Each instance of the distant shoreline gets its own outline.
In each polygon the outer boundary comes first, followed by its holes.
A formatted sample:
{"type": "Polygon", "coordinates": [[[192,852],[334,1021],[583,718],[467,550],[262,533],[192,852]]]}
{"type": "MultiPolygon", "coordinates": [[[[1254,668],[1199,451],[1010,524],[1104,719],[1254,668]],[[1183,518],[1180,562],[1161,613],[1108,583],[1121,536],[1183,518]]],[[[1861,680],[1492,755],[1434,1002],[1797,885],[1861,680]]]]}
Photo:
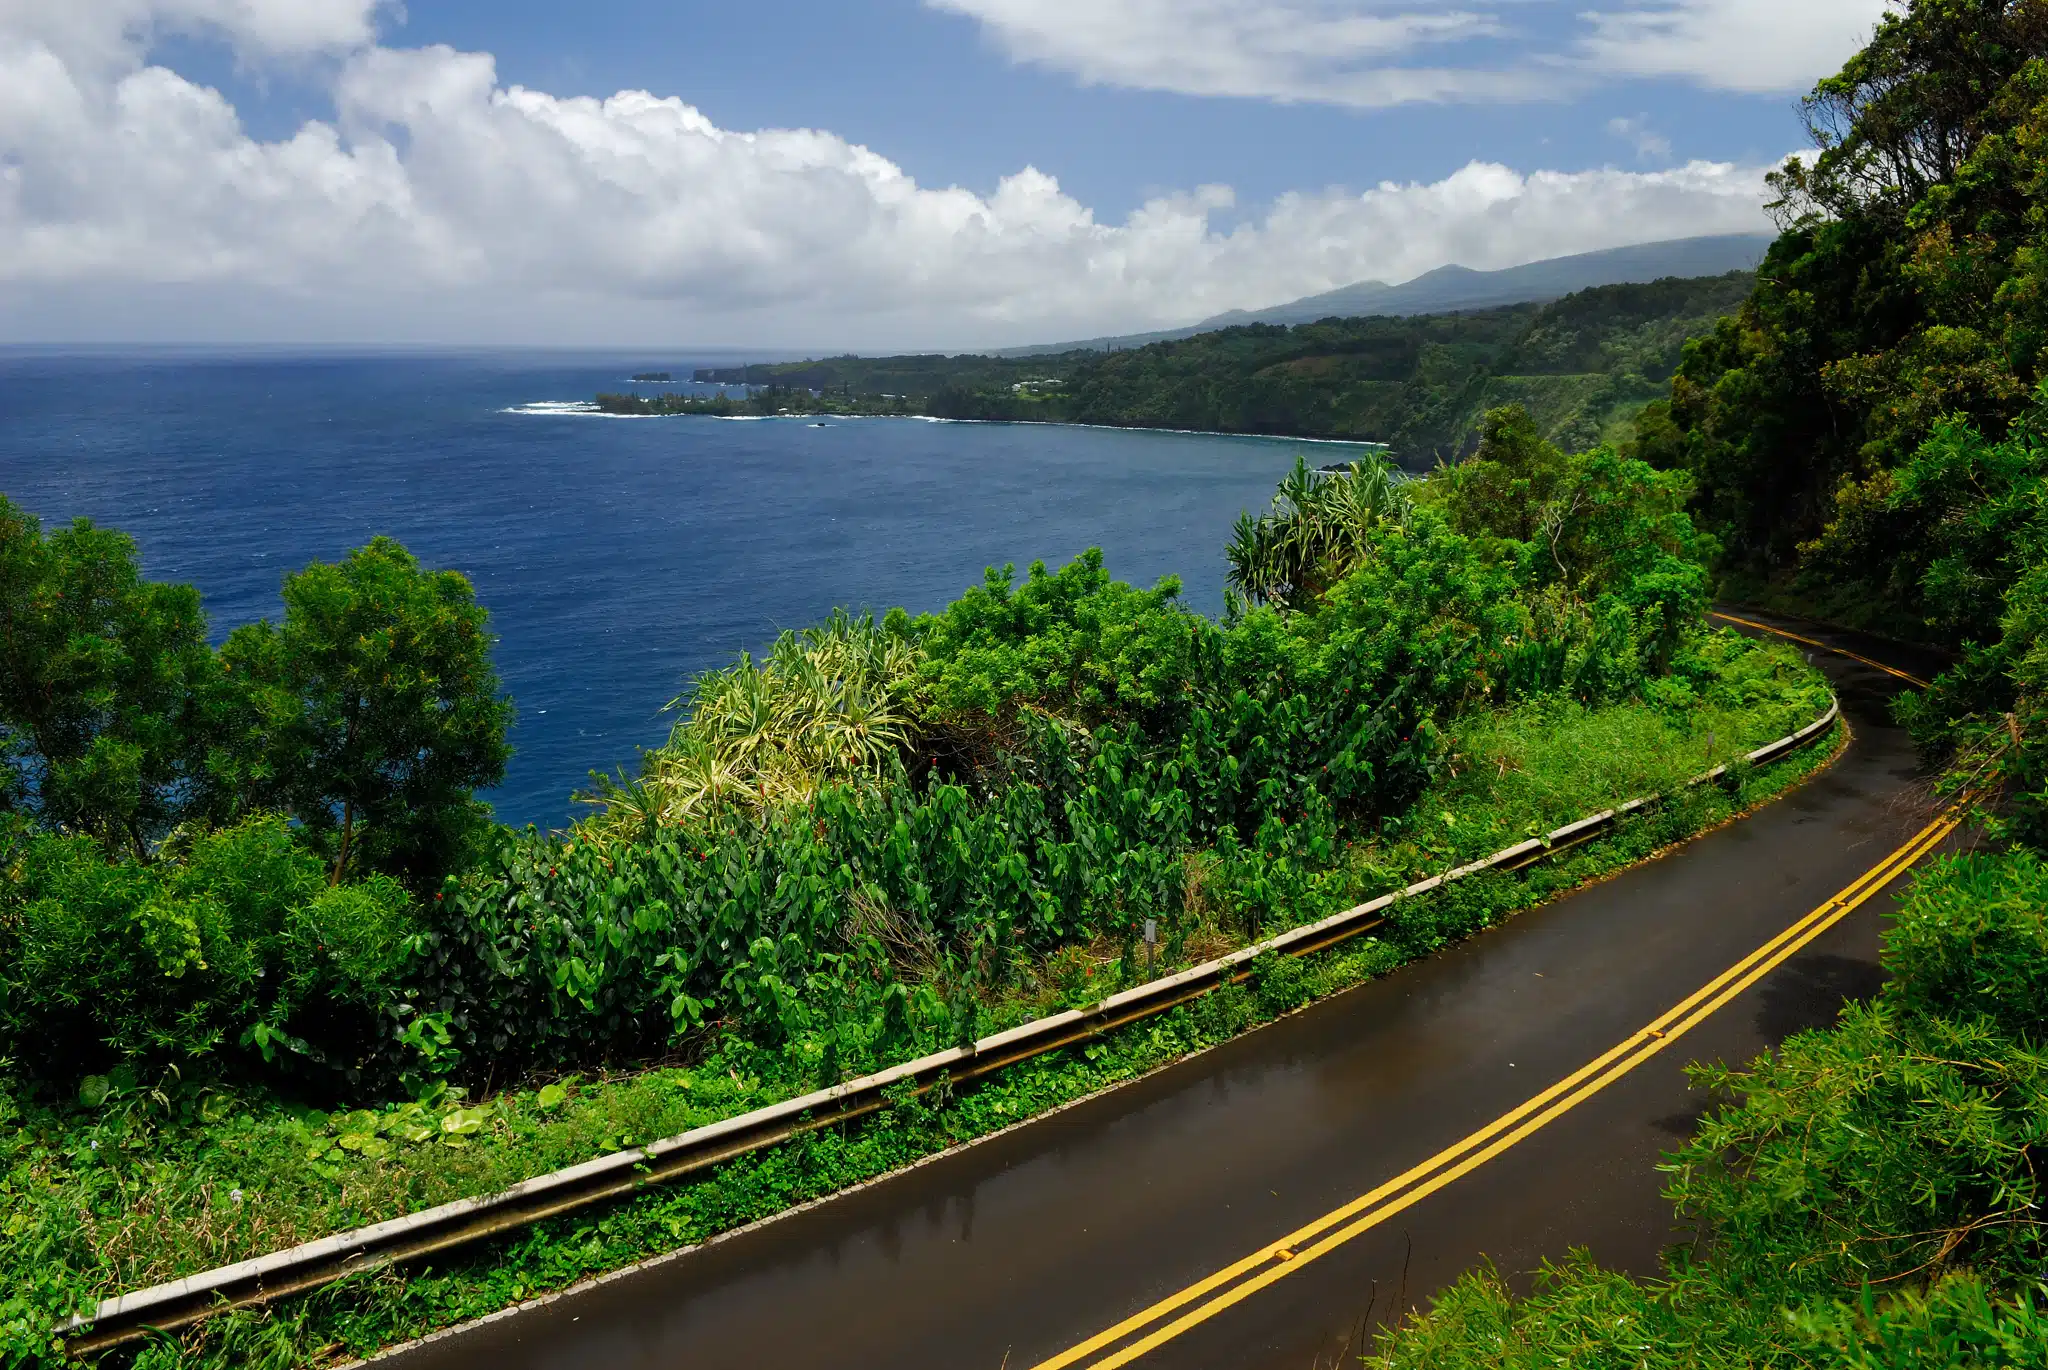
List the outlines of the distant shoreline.
{"type": "Polygon", "coordinates": [[[1152,433],[1365,448],[1391,453],[1390,445],[1368,440],[1297,436],[1279,434],[1034,419],[953,418],[922,414],[841,414],[825,411],[762,415],[691,413],[617,413],[600,408],[590,401],[542,401],[504,408],[498,412],[533,417],[592,417],[614,419],[704,419],[724,422],[829,421],[833,422],[900,421],[951,424],[1056,427],[1118,432],[1152,433]]]}

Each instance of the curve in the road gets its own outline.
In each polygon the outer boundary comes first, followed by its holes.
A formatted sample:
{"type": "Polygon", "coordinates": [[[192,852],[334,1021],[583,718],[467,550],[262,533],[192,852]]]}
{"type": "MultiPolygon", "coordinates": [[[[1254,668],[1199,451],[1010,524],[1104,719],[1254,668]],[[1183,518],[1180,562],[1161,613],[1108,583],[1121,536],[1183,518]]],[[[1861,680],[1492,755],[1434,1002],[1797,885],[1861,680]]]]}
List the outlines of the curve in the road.
{"type": "Polygon", "coordinates": [[[1403,1175],[1261,1248],[1242,1260],[1030,1369],[1060,1370],[1086,1362],[1091,1370],[1113,1370],[1138,1358],[1379,1225],[1512,1147],[1658,1055],[1871,899],[1892,880],[1946,840],[1961,823],[1961,804],[1934,820],[1871,871],[1650,1024],[1577,1071],[1403,1175]],[[1172,1312],[1207,1295],[1206,1301],[1148,1335],[1137,1335],[1172,1312]],[[1099,1360],[1093,1356],[1127,1342],[1099,1360]]]}
{"type": "Polygon", "coordinates": [[[441,1336],[394,1354],[399,1370],[806,1366],[966,1368],[1119,1365],[1305,1370],[1487,1258],[1516,1273],[1584,1246],[1606,1265],[1647,1273],[1676,1235],[1655,1164],[1704,1108],[1669,1045],[1684,1035],[1691,1056],[1743,1060],[1876,988],[1878,908],[1910,863],[1948,837],[1943,819],[1930,826],[1912,749],[1884,707],[1908,666],[1879,645],[1830,638],[1826,663],[1855,732],[1837,763],[1776,804],[1684,848],[1147,1079],[844,1197],[509,1316],[441,1336]]]}

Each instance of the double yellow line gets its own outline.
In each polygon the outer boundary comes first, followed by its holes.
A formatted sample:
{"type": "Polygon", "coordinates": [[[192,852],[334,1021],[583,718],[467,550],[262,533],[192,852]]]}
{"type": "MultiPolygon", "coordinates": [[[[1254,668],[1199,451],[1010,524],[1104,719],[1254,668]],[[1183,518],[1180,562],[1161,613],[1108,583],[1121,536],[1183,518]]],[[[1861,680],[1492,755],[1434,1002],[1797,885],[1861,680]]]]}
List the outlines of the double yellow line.
{"type": "Polygon", "coordinates": [[[1920,688],[1927,688],[1930,682],[1909,673],[1848,650],[1768,624],[1751,620],[1717,610],[1710,613],[1711,617],[1767,633],[1851,659],[1920,688]]]}
{"type": "MultiPolygon", "coordinates": [[[[1402,1174],[1094,1336],[1035,1365],[1030,1370],[1060,1370],[1085,1364],[1088,1370],[1110,1370],[1132,1362],[1374,1228],[1516,1145],[1665,1050],[1872,898],[1951,835],[1963,820],[1967,796],[1854,882],[1629,1038],[1529,1100],[1402,1174]]],[[[1858,660],[1910,681],[1904,673],[1857,656],[1858,660]]],[[[1768,625],[1730,620],[1807,642],[1768,625]]]]}

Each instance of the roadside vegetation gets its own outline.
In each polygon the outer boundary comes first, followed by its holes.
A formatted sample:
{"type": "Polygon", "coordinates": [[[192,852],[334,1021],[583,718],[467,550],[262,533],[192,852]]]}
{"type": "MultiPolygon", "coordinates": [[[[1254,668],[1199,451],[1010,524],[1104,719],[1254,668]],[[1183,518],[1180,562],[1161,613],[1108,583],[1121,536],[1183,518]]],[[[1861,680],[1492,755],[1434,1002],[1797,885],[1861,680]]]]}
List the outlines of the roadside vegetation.
{"type": "MultiPolygon", "coordinates": [[[[285,616],[209,647],[196,594],[142,580],[130,542],[84,524],[48,532],[11,505],[0,509],[0,569],[10,619],[0,709],[8,765],[0,864],[0,1025],[15,1051],[0,1079],[0,1343],[18,1364],[54,1361],[53,1325],[99,1298],[506,1183],[746,1110],[1110,992],[1143,976],[1142,927],[1157,925],[1161,973],[1294,926],[1634,795],[1658,791],[1809,721],[1826,707],[1826,687],[1794,654],[1705,627],[1707,542],[1683,512],[1691,482],[1601,449],[1568,457],[1516,412],[1500,413],[1474,462],[1407,484],[1375,465],[1295,476],[1231,561],[1237,596],[1221,621],[1185,611],[1172,579],[1145,590],[1114,581],[1097,552],[1058,570],[996,571],[939,614],[832,619],[691,683],[669,740],[632,771],[592,781],[589,816],[563,833],[494,827],[471,794],[502,773],[509,708],[488,665],[489,624],[461,576],[425,570],[389,541],[287,578],[285,616]]],[[[1565,882],[1694,831],[1797,768],[1684,798],[1553,872],[1478,882],[1406,910],[1378,937],[1339,954],[1262,968],[1253,986],[864,1125],[831,1130],[581,1221],[548,1224],[441,1269],[358,1281],[292,1309],[223,1321],[145,1354],[162,1362],[302,1364],[327,1345],[356,1350],[707,1235],[1130,1076],[1476,929],[1565,882]]]]}
{"type": "Polygon", "coordinates": [[[1726,1102],[1670,1160],[1670,1196],[1694,1239],[1669,1253],[1662,1279],[1629,1279],[1576,1258],[1547,1271],[1525,1299],[1492,1270],[1473,1274],[1375,1350],[1377,1367],[2037,1367],[2048,1365],[2048,1240],[2039,1159],[2048,1140],[2048,470],[2048,390],[2044,390],[2043,132],[2048,129],[2048,7],[2035,0],[1913,0],[1883,22],[1870,45],[1806,102],[1819,155],[1776,176],[1783,234],[1741,311],[1689,350],[1667,400],[1644,417],[1639,455],[1697,481],[1691,511],[1721,542],[1724,583],[1749,597],[1949,647],[1955,664],[1899,709],[1952,794],[1971,799],[1980,828],[1978,849],[1928,867],[1892,916],[1883,951],[1890,981],[1872,1003],[1850,1006],[1833,1029],[1801,1035],[1744,1068],[1698,1067],[1695,1078],[1726,1102]]]}

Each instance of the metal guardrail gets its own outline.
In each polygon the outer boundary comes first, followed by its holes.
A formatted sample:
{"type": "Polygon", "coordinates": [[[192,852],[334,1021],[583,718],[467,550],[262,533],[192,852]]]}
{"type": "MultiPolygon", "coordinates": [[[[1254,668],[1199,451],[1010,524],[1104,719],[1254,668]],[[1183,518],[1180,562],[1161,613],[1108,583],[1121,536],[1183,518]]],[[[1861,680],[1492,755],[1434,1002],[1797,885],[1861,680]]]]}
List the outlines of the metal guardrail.
{"type": "MultiPolygon", "coordinates": [[[[904,1089],[921,1095],[944,1081],[970,1080],[1168,1010],[1249,975],[1248,963],[1267,954],[1307,955],[1378,928],[1393,905],[1491,870],[1514,870],[1589,841],[1662,799],[1655,795],[1629,801],[1481,859],[1213,960],[1109,997],[1094,1005],[1050,1016],[885,1070],[638,1147],[534,1178],[492,1194],[461,1200],[102,1301],[91,1318],[76,1318],[61,1330],[73,1355],[94,1353],[196,1322],[215,1313],[305,1292],[363,1270],[427,1256],[661,1184],[729,1159],[880,1110],[904,1089]]],[[[1747,754],[1748,764],[1775,762],[1831,728],[1840,716],[1839,702],[1809,726],[1747,754]]],[[[1692,779],[1685,788],[1717,782],[1729,773],[1725,764],[1692,779]]]]}

